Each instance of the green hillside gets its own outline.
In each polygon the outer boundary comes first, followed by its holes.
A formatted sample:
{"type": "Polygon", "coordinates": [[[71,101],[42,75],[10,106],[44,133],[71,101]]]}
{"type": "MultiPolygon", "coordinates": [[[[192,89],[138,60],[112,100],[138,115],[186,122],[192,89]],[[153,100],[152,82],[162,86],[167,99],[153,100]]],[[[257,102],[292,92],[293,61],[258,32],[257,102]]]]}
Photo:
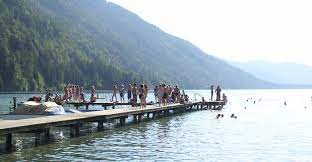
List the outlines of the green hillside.
{"type": "Polygon", "coordinates": [[[21,90],[41,90],[45,87],[60,87],[64,84],[69,83],[81,84],[87,86],[94,84],[99,88],[108,89],[114,84],[144,81],[151,84],[162,82],[173,84],[178,84],[186,88],[207,88],[209,84],[218,84],[228,88],[268,88],[274,85],[257,79],[251,75],[229,65],[221,60],[206,54],[190,43],[186,41],[163,32],[155,26],[144,21],[134,14],[114,4],[101,0],[0,0],[0,91],[21,90]]]}

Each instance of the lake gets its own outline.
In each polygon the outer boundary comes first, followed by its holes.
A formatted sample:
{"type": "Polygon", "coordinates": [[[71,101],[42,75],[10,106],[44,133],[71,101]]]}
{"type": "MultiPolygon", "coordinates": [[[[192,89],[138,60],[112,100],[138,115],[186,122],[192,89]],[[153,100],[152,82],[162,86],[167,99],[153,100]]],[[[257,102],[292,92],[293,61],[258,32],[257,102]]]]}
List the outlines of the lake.
{"type": "MultiPolygon", "coordinates": [[[[27,147],[27,144],[31,145],[30,140],[22,135],[14,136],[17,140],[15,145],[19,146],[17,151],[10,154],[4,154],[0,155],[0,161],[42,161],[46,160],[59,161],[91,161],[95,160],[102,161],[152,161],[156,160],[163,161],[184,161],[188,160],[197,161],[309,161],[312,159],[311,149],[312,147],[312,129],[310,129],[312,124],[312,90],[224,90],[229,99],[228,105],[221,111],[213,111],[205,110],[175,115],[154,120],[145,121],[138,124],[129,124],[125,127],[111,128],[101,132],[88,133],[88,130],[82,137],[74,138],[62,137],[62,132],[56,128],[55,133],[55,142],[45,145],[37,147],[27,147]],[[218,113],[225,114],[224,118],[216,119],[218,113]],[[229,118],[234,113],[238,119],[229,118]]],[[[17,96],[21,99],[31,96],[31,94],[0,94],[0,109],[2,113],[7,112],[12,96],[17,96]]],[[[196,93],[209,99],[210,92],[207,90],[189,90],[187,92],[193,99],[196,93]]],[[[108,100],[111,94],[99,94],[108,100]]],[[[150,93],[149,99],[153,100],[153,95],[150,93]]],[[[93,130],[91,124],[89,132],[93,130]]],[[[197,100],[201,99],[197,94],[197,100]]]]}

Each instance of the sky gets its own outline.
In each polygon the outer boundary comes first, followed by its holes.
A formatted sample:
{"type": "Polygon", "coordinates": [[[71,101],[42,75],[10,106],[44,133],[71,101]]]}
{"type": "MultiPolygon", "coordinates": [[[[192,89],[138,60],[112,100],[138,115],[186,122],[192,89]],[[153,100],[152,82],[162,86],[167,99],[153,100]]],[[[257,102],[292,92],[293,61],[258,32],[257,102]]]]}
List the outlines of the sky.
{"type": "Polygon", "coordinates": [[[189,41],[200,48],[207,53],[226,60],[243,62],[254,60],[261,60],[273,62],[291,62],[309,65],[312,65],[312,25],[312,1],[306,0],[108,0],[117,4],[133,12],[146,21],[157,26],[164,31],[189,41]]]}

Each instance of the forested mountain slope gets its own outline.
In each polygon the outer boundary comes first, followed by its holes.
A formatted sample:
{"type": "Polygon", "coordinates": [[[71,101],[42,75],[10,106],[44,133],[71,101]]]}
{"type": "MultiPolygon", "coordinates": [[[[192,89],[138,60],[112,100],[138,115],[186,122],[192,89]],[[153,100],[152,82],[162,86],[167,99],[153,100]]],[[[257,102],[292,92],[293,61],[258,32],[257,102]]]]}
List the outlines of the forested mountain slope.
{"type": "Polygon", "coordinates": [[[177,84],[186,88],[208,88],[209,84],[219,84],[227,88],[269,88],[275,85],[257,79],[251,75],[232,66],[217,58],[207,55],[191,43],[163,32],[159,28],[144,21],[134,14],[114,4],[101,0],[0,0],[0,77],[0,90],[41,90],[45,87],[61,86],[65,83],[81,84],[87,86],[93,84],[100,88],[109,88],[113,84],[145,81],[150,84],[162,82],[177,84]]]}

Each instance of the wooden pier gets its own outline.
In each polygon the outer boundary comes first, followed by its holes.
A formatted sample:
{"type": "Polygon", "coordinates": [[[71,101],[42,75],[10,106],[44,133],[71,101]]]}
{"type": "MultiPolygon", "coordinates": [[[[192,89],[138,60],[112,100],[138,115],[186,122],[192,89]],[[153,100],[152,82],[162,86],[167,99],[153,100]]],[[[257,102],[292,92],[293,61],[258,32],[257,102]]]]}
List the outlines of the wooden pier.
{"type": "MultiPolygon", "coordinates": [[[[19,119],[18,117],[19,115],[15,115],[15,119],[10,117],[10,115],[6,115],[0,116],[0,136],[6,136],[5,148],[7,152],[11,152],[13,147],[13,134],[20,133],[34,133],[36,138],[35,139],[35,144],[36,146],[40,144],[43,136],[45,141],[49,141],[50,131],[52,127],[70,127],[70,136],[73,137],[79,136],[80,129],[83,124],[90,122],[94,122],[98,123],[98,130],[103,130],[103,123],[110,121],[108,120],[116,119],[122,126],[126,124],[126,119],[130,116],[132,116],[134,122],[141,122],[144,117],[153,119],[159,117],[163,116],[167,116],[174,113],[182,112],[186,112],[195,110],[212,109],[218,107],[224,108],[225,102],[219,101],[217,102],[208,102],[202,103],[200,102],[184,104],[172,104],[160,107],[157,105],[148,106],[145,108],[134,107],[128,108],[113,109],[80,113],[76,113],[63,115],[49,116],[37,116],[35,117],[29,116],[29,118],[21,115],[19,119]]],[[[98,105],[113,106],[117,104],[109,104],[105,105],[104,103],[93,103],[90,105],[98,105]]],[[[121,103],[118,105],[126,105],[121,103]]]]}
{"type": "MultiPolygon", "coordinates": [[[[101,106],[106,110],[109,108],[107,107],[112,107],[112,109],[115,109],[115,106],[122,106],[126,105],[136,107],[134,106],[138,106],[141,104],[139,103],[128,103],[112,102],[69,102],[65,104],[69,105],[73,105],[76,109],[79,109],[81,107],[85,107],[87,111],[88,110],[90,106],[101,106]]],[[[147,103],[147,105],[152,105],[155,103],[147,103]]]]}

